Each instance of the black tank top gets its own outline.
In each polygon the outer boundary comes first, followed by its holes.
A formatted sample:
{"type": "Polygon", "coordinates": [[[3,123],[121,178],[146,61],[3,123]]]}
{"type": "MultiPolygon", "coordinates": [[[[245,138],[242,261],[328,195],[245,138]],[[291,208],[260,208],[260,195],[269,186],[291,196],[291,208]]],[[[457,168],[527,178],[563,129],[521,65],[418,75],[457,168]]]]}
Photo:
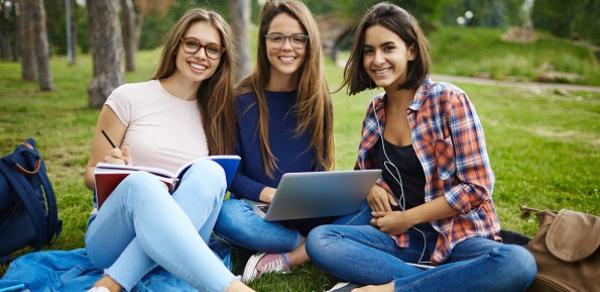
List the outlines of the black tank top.
{"type": "MultiPolygon", "coordinates": [[[[397,146],[381,138],[370,151],[370,155],[375,163],[376,167],[382,169],[382,177],[391,189],[398,203],[402,192],[399,182],[398,175],[393,165],[395,165],[403,183],[405,203],[405,209],[407,210],[425,203],[424,198],[425,177],[422,166],[417,157],[412,145],[404,146],[397,146]],[[385,143],[385,154],[382,147],[382,143],[385,143]]],[[[434,231],[429,223],[416,225],[421,229],[426,229],[434,231]]]]}

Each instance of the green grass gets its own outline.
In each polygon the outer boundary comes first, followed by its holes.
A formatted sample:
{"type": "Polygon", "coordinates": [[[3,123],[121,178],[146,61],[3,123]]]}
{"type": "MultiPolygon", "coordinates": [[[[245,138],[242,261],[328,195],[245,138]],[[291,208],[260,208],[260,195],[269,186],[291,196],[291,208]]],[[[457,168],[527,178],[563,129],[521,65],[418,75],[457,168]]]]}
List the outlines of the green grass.
{"type": "MultiPolygon", "coordinates": [[[[489,153],[496,176],[494,199],[503,227],[533,235],[537,228],[533,219],[521,220],[518,205],[523,204],[533,207],[555,209],[567,208],[600,215],[600,93],[531,92],[522,90],[460,84],[469,94],[477,109],[485,129],[489,153]]],[[[89,154],[89,147],[99,111],[88,109],[86,88],[91,77],[91,62],[89,56],[80,56],[75,66],[67,66],[65,58],[55,57],[50,61],[56,87],[53,92],[40,92],[36,84],[20,81],[20,64],[0,62],[0,153],[8,153],[26,137],[35,137],[47,164],[49,175],[58,196],[60,216],[64,223],[63,233],[50,249],[70,249],[82,247],[87,218],[91,208],[91,193],[83,186],[82,173],[89,154]]],[[[371,92],[349,97],[342,91],[334,95],[336,149],[338,169],[349,169],[353,166],[360,135],[360,126],[371,92]]],[[[291,275],[268,275],[252,283],[252,287],[262,291],[322,291],[335,281],[311,265],[295,269],[291,275]]],[[[159,51],[145,51],[138,54],[138,72],[126,75],[126,82],[146,80],[151,76],[158,59],[159,51]]],[[[326,68],[331,90],[337,88],[343,71],[328,62],[326,68]]],[[[1,274],[6,267],[0,267],[1,274]]]]}
{"type": "Polygon", "coordinates": [[[489,75],[492,79],[528,80],[535,81],[539,74],[538,68],[545,63],[550,65],[557,71],[580,74],[583,79],[574,83],[594,85],[600,85],[600,60],[596,59],[591,49],[575,45],[568,40],[554,37],[544,33],[537,32],[538,40],[531,44],[522,44],[506,42],[500,38],[504,31],[498,29],[482,28],[448,28],[442,27],[428,35],[434,62],[434,72],[454,75],[473,76],[489,75]]]}

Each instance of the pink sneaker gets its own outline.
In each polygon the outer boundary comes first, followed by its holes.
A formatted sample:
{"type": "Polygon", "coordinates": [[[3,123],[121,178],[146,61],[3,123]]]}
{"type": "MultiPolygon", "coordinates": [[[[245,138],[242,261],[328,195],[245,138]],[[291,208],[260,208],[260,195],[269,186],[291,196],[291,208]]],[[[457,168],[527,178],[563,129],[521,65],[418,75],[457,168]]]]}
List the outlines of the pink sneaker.
{"type": "Polygon", "coordinates": [[[263,274],[270,273],[290,273],[290,268],[283,254],[262,253],[258,253],[250,257],[245,267],[244,272],[242,276],[242,282],[248,283],[254,280],[259,277],[263,274]]]}

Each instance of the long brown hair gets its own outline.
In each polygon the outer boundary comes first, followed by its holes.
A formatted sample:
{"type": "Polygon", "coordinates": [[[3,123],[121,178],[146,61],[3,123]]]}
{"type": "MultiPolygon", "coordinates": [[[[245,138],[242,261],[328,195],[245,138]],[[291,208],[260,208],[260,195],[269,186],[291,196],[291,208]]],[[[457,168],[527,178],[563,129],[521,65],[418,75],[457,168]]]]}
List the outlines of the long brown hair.
{"type": "Polygon", "coordinates": [[[217,69],[211,77],[203,81],[197,91],[197,101],[201,114],[204,130],[206,134],[210,154],[225,154],[232,153],[234,148],[236,133],[235,118],[235,104],[233,92],[233,77],[232,73],[234,64],[234,48],[232,44],[232,34],[229,26],[220,15],[215,12],[196,8],[187,11],[180,19],[174,27],[168,38],[164,47],[158,68],[152,79],[160,79],[169,77],[175,72],[176,68],[175,58],[182,38],[191,25],[197,22],[208,22],[218,31],[221,37],[221,46],[225,49],[217,69]]]}
{"type": "Polygon", "coordinates": [[[393,4],[383,2],[372,6],[362,18],[357,26],[352,47],[351,52],[344,71],[344,82],[340,89],[344,86],[348,85],[347,92],[352,95],[356,94],[366,89],[372,89],[376,87],[363,67],[363,53],[365,42],[365,33],[367,29],[375,25],[380,25],[388,29],[396,34],[404,41],[407,48],[414,46],[416,54],[415,59],[408,62],[406,81],[402,84],[400,84],[398,89],[414,89],[419,87],[423,82],[429,73],[430,67],[430,62],[427,41],[416,19],[412,15],[402,8],[393,4]]]}
{"type": "Polygon", "coordinates": [[[297,135],[309,133],[311,141],[311,145],[316,154],[318,169],[327,170],[334,168],[334,158],[333,109],[328,87],[325,79],[320,40],[316,22],[307,7],[299,1],[287,0],[275,0],[266,2],[261,11],[260,22],[258,36],[257,64],[252,74],[241,81],[236,90],[235,96],[251,92],[256,95],[259,117],[260,148],[263,159],[264,168],[268,176],[273,177],[273,173],[277,168],[277,160],[270,149],[268,132],[268,113],[265,95],[265,89],[270,77],[270,64],[267,57],[265,36],[273,19],[281,13],[285,13],[298,21],[309,37],[304,62],[295,75],[293,80],[298,80],[297,99],[295,110],[298,116],[298,125],[295,131],[297,135]]]}

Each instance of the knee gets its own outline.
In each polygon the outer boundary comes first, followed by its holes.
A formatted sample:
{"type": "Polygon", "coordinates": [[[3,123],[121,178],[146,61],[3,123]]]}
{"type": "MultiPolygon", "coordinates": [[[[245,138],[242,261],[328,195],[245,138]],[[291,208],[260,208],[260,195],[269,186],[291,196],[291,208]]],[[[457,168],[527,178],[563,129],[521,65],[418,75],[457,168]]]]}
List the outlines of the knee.
{"type": "Polygon", "coordinates": [[[239,222],[245,222],[246,220],[245,215],[244,217],[245,212],[255,212],[249,207],[244,206],[244,201],[237,199],[231,199],[227,200],[224,200],[219,213],[217,221],[215,226],[215,230],[221,235],[228,237],[232,233],[243,233],[247,231],[247,228],[238,228],[239,222]]]}
{"type": "Polygon", "coordinates": [[[506,279],[505,283],[511,283],[511,289],[518,290],[524,290],[532,283],[537,273],[537,266],[534,257],[528,250],[521,246],[509,244],[500,246],[501,251],[499,252],[506,255],[502,264],[502,268],[501,275],[505,275],[510,279],[506,279]]]}
{"type": "Polygon", "coordinates": [[[186,174],[187,175],[201,178],[202,181],[217,184],[221,186],[225,189],[226,187],[226,177],[224,169],[217,163],[212,160],[208,159],[202,159],[192,164],[186,174]]]}
{"type": "Polygon", "coordinates": [[[236,204],[238,202],[233,202],[236,201],[240,201],[236,199],[230,199],[228,200],[224,200],[220,210],[215,228],[217,228],[217,229],[221,226],[231,226],[232,222],[233,224],[235,220],[234,218],[237,211],[236,204]]]}
{"type": "Polygon", "coordinates": [[[316,259],[321,258],[321,255],[328,253],[328,249],[332,247],[331,243],[337,239],[338,237],[332,225],[321,225],[311,230],[307,236],[305,242],[306,250],[308,254],[311,259],[316,259]]]}

